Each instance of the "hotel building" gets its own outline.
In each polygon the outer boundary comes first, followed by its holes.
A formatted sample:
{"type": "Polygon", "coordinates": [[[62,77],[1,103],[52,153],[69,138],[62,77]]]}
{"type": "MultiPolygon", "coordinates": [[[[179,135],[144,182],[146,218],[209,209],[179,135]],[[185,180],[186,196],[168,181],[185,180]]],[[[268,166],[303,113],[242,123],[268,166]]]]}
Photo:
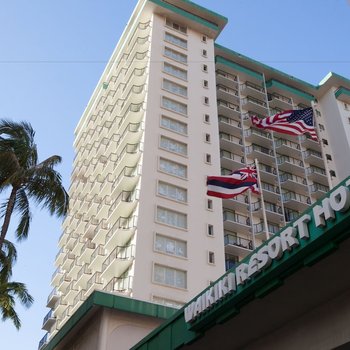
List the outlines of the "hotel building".
{"type": "Polygon", "coordinates": [[[144,301],[177,308],[183,305],[267,239],[295,218],[336,184],[350,174],[350,162],[343,162],[342,153],[350,151],[350,81],[332,72],[316,87],[217,44],[216,39],[227,22],[227,18],[186,0],[140,0],[135,9],[76,128],[74,146],[76,151],[70,187],[70,211],[64,223],[52,281],[53,290],[46,305],[51,309],[44,320],[43,328],[48,332],[39,345],[40,350],[51,340],[95,289],[144,301]],[[230,201],[206,196],[206,175],[227,174],[234,170],[254,163],[256,158],[259,164],[262,196],[245,193],[230,201]],[[301,109],[310,106],[314,107],[314,119],[320,142],[313,141],[305,135],[299,137],[267,132],[254,128],[250,120],[250,115],[267,116],[289,109],[301,109]]]}

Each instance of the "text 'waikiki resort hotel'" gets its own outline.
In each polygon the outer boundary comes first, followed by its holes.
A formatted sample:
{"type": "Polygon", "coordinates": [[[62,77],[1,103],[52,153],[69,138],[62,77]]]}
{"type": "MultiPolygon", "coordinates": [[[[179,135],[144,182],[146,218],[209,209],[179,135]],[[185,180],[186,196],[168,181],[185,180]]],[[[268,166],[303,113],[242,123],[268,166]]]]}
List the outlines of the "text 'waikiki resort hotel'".
{"type": "Polygon", "coordinates": [[[70,189],[70,211],[63,225],[47,306],[50,310],[43,320],[43,329],[47,332],[39,344],[39,350],[107,350],[234,349],[261,350],[350,349],[350,276],[347,270],[350,260],[350,162],[347,158],[350,152],[350,80],[331,72],[316,86],[295,78],[216,43],[217,38],[227,22],[227,18],[187,0],[139,0],[75,130],[75,156],[70,189]]]}

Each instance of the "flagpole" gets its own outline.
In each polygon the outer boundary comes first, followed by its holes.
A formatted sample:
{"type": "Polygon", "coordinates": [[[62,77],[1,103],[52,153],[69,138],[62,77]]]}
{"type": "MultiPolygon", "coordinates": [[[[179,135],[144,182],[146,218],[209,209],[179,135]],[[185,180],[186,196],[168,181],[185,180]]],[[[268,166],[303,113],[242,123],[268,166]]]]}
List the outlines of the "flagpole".
{"type": "MultiPolygon", "coordinates": [[[[259,191],[260,189],[261,206],[263,213],[263,217],[264,227],[266,235],[266,239],[269,239],[269,235],[268,228],[267,219],[266,215],[265,206],[263,194],[263,190],[261,184],[260,174],[259,169],[259,163],[257,159],[255,157],[254,161],[256,168],[258,181],[259,191]]],[[[255,235],[254,231],[253,234],[255,235]]]]}

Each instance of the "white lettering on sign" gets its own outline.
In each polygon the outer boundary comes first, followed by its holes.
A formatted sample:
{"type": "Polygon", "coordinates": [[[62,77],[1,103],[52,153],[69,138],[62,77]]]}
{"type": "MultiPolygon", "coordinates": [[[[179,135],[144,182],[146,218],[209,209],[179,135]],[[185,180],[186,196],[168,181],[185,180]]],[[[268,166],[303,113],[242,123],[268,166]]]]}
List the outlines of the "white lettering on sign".
{"type": "MultiPolygon", "coordinates": [[[[274,261],[281,259],[286,251],[291,251],[300,245],[300,240],[307,240],[310,238],[309,225],[313,218],[309,214],[305,214],[293,222],[292,226],[288,226],[276,236],[271,239],[263,246],[251,254],[248,261],[240,263],[236,268],[234,272],[230,272],[223,277],[197,298],[185,307],[184,311],[185,321],[190,322],[205,311],[209,309],[219,301],[229,294],[236,292],[236,288],[240,286],[244,287],[247,282],[251,280],[261,272],[269,268],[274,261]]],[[[326,226],[328,220],[334,220],[336,217],[336,212],[345,212],[349,210],[350,206],[350,191],[347,186],[350,186],[350,179],[346,181],[346,186],[339,186],[329,194],[329,198],[324,198],[320,204],[314,206],[310,212],[313,216],[315,226],[322,228],[326,226]]]]}

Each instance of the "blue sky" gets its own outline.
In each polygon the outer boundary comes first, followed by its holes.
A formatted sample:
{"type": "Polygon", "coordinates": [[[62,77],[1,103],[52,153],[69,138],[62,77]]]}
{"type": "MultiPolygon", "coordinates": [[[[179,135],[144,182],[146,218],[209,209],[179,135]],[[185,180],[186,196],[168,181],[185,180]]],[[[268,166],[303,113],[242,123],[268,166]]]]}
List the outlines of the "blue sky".
{"type": "MultiPolygon", "coordinates": [[[[51,0],[14,0],[1,2],[0,21],[0,118],[29,121],[35,130],[40,160],[57,153],[63,157],[63,164],[59,167],[64,183],[68,189],[74,154],[72,146],[75,127],[133,9],[137,0],[120,1],[114,0],[51,0]]],[[[330,70],[350,79],[350,4],[349,0],[215,0],[197,0],[199,4],[228,17],[229,22],[218,39],[218,43],[310,83],[317,84],[330,70]]],[[[60,221],[44,212],[34,208],[34,215],[29,240],[17,244],[19,258],[14,270],[14,280],[24,282],[35,299],[34,305],[27,311],[17,306],[23,325],[19,333],[10,322],[0,323],[1,346],[5,349],[36,349],[39,341],[45,333],[41,329],[43,317],[47,314],[46,299],[51,290],[50,281],[54,269],[54,259],[58,250],[57,242],[61,232],[60,221]]]]}

